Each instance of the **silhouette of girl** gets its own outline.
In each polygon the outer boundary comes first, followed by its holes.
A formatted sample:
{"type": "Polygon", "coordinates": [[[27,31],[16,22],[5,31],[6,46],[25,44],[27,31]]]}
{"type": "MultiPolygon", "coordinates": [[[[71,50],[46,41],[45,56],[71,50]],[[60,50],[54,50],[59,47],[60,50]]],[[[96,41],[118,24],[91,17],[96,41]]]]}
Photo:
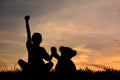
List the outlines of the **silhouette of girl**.
{"type": "Polygon", "coordinates": [[[27,72],[34,71],[47,72],[52,68],[53,64],[51,61],[51,60],[53,56],[52,54],[50,55],[46,52],[45,48],[40,46],[40,44],[42,41],[42,35],[39,33],[34,33],[31,38],[30,26],[29,28],[29,23],[30,15],[29,17],[28,15],[24,17],[26,25],[27,39],[26,43],[26,47],[28,52],[28,62],[26,62],[23,60],[22,59],[18,60],[18,63],[23,70],[24,71],[29,71],[27,72]],[[46,63],[42,60],[44,59],[48,61],[50,62],[46,63]]]}

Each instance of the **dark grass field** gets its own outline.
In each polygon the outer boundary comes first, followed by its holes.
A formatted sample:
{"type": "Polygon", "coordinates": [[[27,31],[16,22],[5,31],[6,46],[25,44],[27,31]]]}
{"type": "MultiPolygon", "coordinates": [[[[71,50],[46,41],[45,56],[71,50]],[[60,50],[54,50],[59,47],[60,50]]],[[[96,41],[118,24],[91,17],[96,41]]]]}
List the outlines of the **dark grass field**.
{"type": "Polygon", "coordinates": [[[120,80],[120,71],[118,70],[111,69],[107,69],[103,71],[94,71],[87,68],[86,69],[82,69],[78,70],[74,73],[66,73],[60,74],[53,71],[46,73],[38,73],[26,74],[21,71],[18,70],[14,71],[4,71],[0,72],[0,80],[120,80]]]}

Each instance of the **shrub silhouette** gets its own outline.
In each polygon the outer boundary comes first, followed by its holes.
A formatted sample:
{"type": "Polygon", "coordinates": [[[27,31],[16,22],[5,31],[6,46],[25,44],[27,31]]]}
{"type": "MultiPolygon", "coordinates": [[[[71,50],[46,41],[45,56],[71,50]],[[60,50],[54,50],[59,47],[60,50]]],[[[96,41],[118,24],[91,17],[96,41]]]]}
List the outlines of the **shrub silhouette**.
{"type": "MultiPolygon", "coordinates": [[[[94,71],[88,68],[84,68],[86,69],[81,69],[77,70],[75,74],[77,76],[72,76],[72,78],[66,79],[64,78],[67,76],[59,76],[58,78],[58,73],[57,73],[53,71],[48,72],[48,73],[43,80],[116,80],[120,80],[120,70],[110,69],[109,67],[109,70],[100,71],[98,70],[99,71],[94,71]]],[[[17,70],[18,71],[4,71],[0,72],[0,80],[33,80],[37,79],[38,80],[42,80],[41,77],[43,76],[40,74],[39,73],[37,77],[33,79],[32,77],[31,79],[32,76],[27,75],[29,76],[24,76],[22,72],[17,70]]],[[[70,78],[69,74],[68,75],[70,78]]]]}

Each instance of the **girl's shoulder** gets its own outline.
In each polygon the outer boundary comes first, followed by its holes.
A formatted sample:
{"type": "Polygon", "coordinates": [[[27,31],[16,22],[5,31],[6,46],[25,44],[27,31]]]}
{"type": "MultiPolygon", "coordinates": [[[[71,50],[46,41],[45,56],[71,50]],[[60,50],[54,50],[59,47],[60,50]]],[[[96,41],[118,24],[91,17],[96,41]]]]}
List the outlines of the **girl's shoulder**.
{"type": "Polygon", "coordinates": [[[44,51],[46,49],[43,47],[39,47],[40,49],[44,51]]]}

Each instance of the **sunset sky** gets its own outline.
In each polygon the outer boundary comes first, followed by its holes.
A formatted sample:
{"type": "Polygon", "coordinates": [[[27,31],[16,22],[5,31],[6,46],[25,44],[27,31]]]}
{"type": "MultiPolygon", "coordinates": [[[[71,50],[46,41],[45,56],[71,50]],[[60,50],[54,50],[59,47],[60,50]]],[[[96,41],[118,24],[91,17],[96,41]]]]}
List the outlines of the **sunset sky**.
{"type": "MultiPolygon", "coordinates": [[[[46,47],[45,48],[49,54],[51,53],[50,48],[54,45],[58,50],[61,45],[70,47],[75,50],[77,51],[77,55],[73,58],[72,59],[76,65],[77,69],[82,68],[88,67],[92,69],[101,69],[97,67],[95,67],[95,65],[99,65],[108,66],[116,69],[120,69],[120,0],[0,0],[0,54],[0,71],[2,70],[9,69],[13,69],[17,67],[19,67],[17,63],[18,59],[22,58],[23,59],[27,61],[26,37],[26,31],[24,17],[26,15],[30,15],[30,23],[31,33],[38,32],[42,33],[43,41],[41,45],[41,46],[46,47]]],[[[53,61],[56,65],[56,61],[54,58],[53,61]]],[[[58,52],[59,54],[59,49],[58,52]]]]}

